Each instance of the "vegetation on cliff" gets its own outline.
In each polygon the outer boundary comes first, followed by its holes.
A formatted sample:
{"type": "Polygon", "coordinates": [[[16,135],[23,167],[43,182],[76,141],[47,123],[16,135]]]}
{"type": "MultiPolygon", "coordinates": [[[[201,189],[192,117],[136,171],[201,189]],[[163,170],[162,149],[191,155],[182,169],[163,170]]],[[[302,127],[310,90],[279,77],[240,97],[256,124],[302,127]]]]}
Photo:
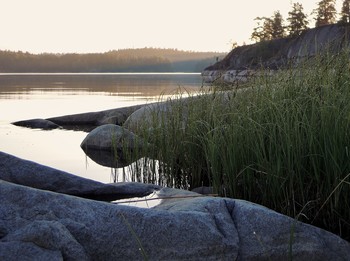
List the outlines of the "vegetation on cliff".
{"type": "MultiPolygon", "coordinates": [[[[251,39],[258,42],[282,38],[288,36],[298,36],[304,31],[308,29],[309,20],[308,19],[308,15],[304,13],[303,5],[297,2],[292,4],[292,10],[288,12],[287,25],[284,24],[284,20],[279,11],[275,11],[273,17],[258,17],[254,19],[257,21],[257,27],[253,29],[251,39]]],[[[315,28],[336,23],[343,24],[348,24],[350,21],[350,0],[343,0],[342,10],[339,14],[340,17],[337,21],[337,11],[335,7],[335,0],[321,0],[311,14],[315,15],[315,28]]]]}
{"type": "Polygon", "coordinates": [[[325,52],[330,52],[335,54],[343,49],[349,47],[350,31],[350,24],[343,24],[339,23],[310,29],[304,31],[298,36],[293,36],[264,41],[249,45],[239,46],[232,50],[224,59],[205,69],[205,71],[253,70],[268,69],[276,70],[286,68],[290,66],[296,67],[303,61],[325,52]]]}

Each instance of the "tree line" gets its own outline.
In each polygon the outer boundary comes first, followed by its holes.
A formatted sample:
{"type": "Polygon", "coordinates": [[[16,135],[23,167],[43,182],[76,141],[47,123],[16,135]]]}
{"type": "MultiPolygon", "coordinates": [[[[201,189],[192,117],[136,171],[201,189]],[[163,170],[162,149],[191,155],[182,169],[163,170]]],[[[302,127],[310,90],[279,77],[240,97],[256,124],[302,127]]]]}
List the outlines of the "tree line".
{"type": "MultiPolygon", "coordinates": [[[[281,11],[275,11],[271,17],[256,17],[257,25],[253,30],[251,36],[251,40],[258,42],[281,38],[289,36],[293,37],[299,35],[308,28],[309,22],[308,18],[301,3],[297,2],[292,4],[292,8],[290,12],[288,12],[287,25],[284,24],[284,20],[280,12],[281,11]]],[[[315,15],[314,19],[315,21],[315,27],[320,27],[320,26],[338,23],[343,24],[350,24],[350,0],[343,0],[341,11],[339,14],[339,18],[337,21],[337,11],[335,7],[336,0],[322,0],[317,4],[317,8],[312,11],[311,15],[315,15]]]]}
{"type": "Polygon", "coordinates": [[[115,50],[103,53],[96,53],[80,54],[76,53],[60,54],[47,53],[39,54],[33,54],[26,52],[0,51],[0,72],[71,72],[199,72],[216,61],[217,57],[223,57],[226,53],[181,51],[176,49],[146,48],[130,49],[115,50]]]}

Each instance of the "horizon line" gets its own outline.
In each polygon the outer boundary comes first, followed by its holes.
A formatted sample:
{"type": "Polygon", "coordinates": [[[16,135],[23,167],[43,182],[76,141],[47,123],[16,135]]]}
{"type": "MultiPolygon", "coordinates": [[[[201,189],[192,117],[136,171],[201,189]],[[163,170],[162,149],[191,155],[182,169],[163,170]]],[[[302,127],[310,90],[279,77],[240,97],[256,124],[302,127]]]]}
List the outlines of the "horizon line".
{"type": "Polygon", "coordinates": [[[82,54],[80,55],[89,54],[105,54],[105,53],[122,51],[131,50],[136,50],[149,49],[158,50],[156,49],[163,50],[171,50],[180,52],[199,53],[211,53],[226,54],[230,52],[231,51],[206,51],[188,50],[175,48],[167,47],[140,47],[134,48],[136,47],[129,47],[131,48],[126,48],[112,49],[107,51],[83,52],[50,52],[46,51],[38,52],[33,52],[22,50],[13,50],[5,48],[6,49],[0,48],[0,51],[19,53],[26,53],[34,55],[38,55],[49,54],[57,55],[78,54],[82,54]]]}

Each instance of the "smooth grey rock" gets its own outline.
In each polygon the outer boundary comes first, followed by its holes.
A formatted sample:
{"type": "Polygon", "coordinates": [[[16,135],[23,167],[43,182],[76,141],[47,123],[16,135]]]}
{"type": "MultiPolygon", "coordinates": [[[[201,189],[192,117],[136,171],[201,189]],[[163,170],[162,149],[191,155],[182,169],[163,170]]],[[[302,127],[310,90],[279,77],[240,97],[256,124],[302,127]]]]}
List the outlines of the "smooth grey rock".
{"type": "Polygon", "coordinates": [[[240,260],[288,260],[289,255],[295,260],[350,260],[350,244],[339,237],[331,233],[313,226],[300,222],[259,205],[242,200],[235,200],[235,207],[232,213],[232,217],[235,222],[240,239],[240,251],[239,256],[240,260]],[[292,251],[289,250],[291,246],[292,251]]]}
{"type": "MultiPolygon", "coordinates": [[[[89,200],[26,187],[6,182],[0,180],[0,226],[6,228],[7,235],[0,239],[0,248],[3,243],[12,242],[23,243],[38,242],[53,251],[59,251],[66,260],[67,255],[74,257],[79,257],[85,253],[87,257],[78,260],[143,260],[147,258],[151,260],[235,260],[238,252],[238,239],[234,224],[230,218],[229,209],[225,206],[234,207],[231,203],[226,204],[224,200],[212,199],[206,204],[202,203],[203,211],[194,211],[190,209],[186,211],[173,211],[136,208],[89,200]],[[41,242],[43,232],[50,236],[45,237],[45,243],[41,242]],[[68,242],[72,242],[74,246],[67,247],[68,242]],[[57,234],[62,240],[57,241],[57,234]]],[[[22,256],[22,252],[17,252],[18,257],[22,256]]]]}
{"type": "MultiPolygon", "coordinates": [[[[226,215],[223,209],[227,209],[235,229],[228,233],[236,233],[239,238],[239,249],[236,260],[289,260],[290,256],[294,260],[350,260],[350,243],[331,233],[313,226],[300,222],[259,205],[242,200],[233,199],[220,199],[209,197],[198,197],[198,193],[192,193],[193,199],[190,192],[184,193],[180,190],[176,190],[167,188],[160,191],[159,197],[164,197],[171,196],[177,199],[165,199],[153,209],[166,210],[173,212],[182,211],[194,211],[214,213],[218,215],[226,215]],[[289,251],[292,243],[292,252],[289,251]]],[[[220,218],[218,221],[218,228],[222,227],[220,218]]],[[[220,231],[225,234],[229,231],[220,231]]]]}
{"type": "Polygon", "coordinates": [[[163,128],[169,128],[169,132],[173,128],[178,128],[183,131],[186,131],[187,124],[192,110],[191,108],[198,106],[203,106],[203,104],[216,102],[225,104],[232,96],[238,94],[233,92],[220,92],[212,94],[206,94],[181,98],[169,99],[166,101],[147,105],[137,110],[129,116],[123,125],[123,127],[141,136],[145,136],[152,141],[153,136],[152,135],[154,129],[163,128]]]}
{"type": "Polygon", "coordinates": [[[168,102],[158,102],[160,103],[155,103],[144,106],[132,113],[127,119],[123,125],[123,127],[137,133],[153,128],[155,125],[156,120],[161,121],[165,114],[171,112],[171,104],[168,102]]]}
{"type": "Polygon", "coordinates": [[[126,129],[117,125],[107,124],[106,125],[100,126],[91,131],[86,137],[81,144],[81,147],[88,156],[97,163],[104,166],[115,168],[119,168],[127,166],[144,156],[147,149],[151,146],[146,142],[143,139],[126,129]]]}
{"type": "Polygon", "coordinates": [[[7,242],[2,242],[0,238],[0,260],[13,261],[19,261],[17,260],[26,261],[62,261],[64,260],[61,253],[57,250],[55,251],[47,249],[40,247],[33,243],[15,241],[7,242]]]}
{"type": "Polygon", "coordinates": [[[60,126],[56,124],[51,121],[43,119],[32,119],[30,120],[26,120],[14,122],[11,124],[18,126],[32,128],[37,128],[45,130],[50,130],[58,128],[60,128],[60,126]]]}
{"type": "Polygon", "coordinates": [[[98,127],[91,131],[86,137],[81,144],[81,148],[85,150],[92,149],[112,151],[122,150],[126,149],[127,150],[137,150],[141,147],[146,144],[144,141],[132,132],[120,126],[112,124],[107,124],[98,127]]]}
{"type": "Polygon", "coordinates": [[[41,248],[53,251],[58,251],[62,254],[63,260],[87,260],[89,259],[85,252],[84,248],[80,245],[70,233],[68,229],[63,225],[59,222],[55,221],[41,220],[34,220],[34,221],[7,235],[2,241],[7,242],[29,242],[33,243],[41,248]]]}
{"type": "MultiPolygon", "coordinates": [[[[287,260],[291,258],[295,260],[350,260],[350,244],[337,236],[321,229],[302,223],[261,206],[241,200],[207,197],[193,192],[163,187],[158,193],[158,197],[163,198],[160,204],[150,210],[96,201],[20,185],[1,180],[15,169],[4,167],[2,160],[7,159],[24,167],[23,171],[38,173],[41,179],[49,179],[39,173],[49,170],[38,166],[33,167],[32,163],[19,160],[4,153],[0,154],[0,244],[0,257],[4,260],[22,260],[26,255],[39,257],[26,260],[43,260],[48,257],[53,260],[134,260],[208,260],[287,260]]],[[[11,176],[25,179],[25,175],[15,175],[11,176]]],[[[141,190],[145,187],[139,183],[141,190]]],[[[126,186],[136,186],[132,183],[126,186]]]]}
{"type": "Polygon", "coordinates": [[[35,188],[92,199],[106,201],[111,201],[124,198],[143,197],[148,195],[161,188],[153,184],[131,183],[117,183],[113,185],[109,184],[105,184],[70,174],[66,172],[38,164],[30,161],[24,160],[2,152],[0,152],[0,179],[10,182],[30,187],[35,188]]]}
{"type": "MultiPolygon", "coordinates": [[[[2,235],[0,239],[0,250],[7,242],[22,244],[32,243],[61,255],[66,260],[142,260],[146,259],[153,260],[288,260],[289,256],[295,260],[350,260],[350,244],[329,232],[299,222],[258,205],[240,200],[206,197],[192,192],[167,188],[161,190],[158,195],[164,198],[161,204],[151,209],[144,209],[89,200],[26,187],[0,180],[0,229],[2,235]],[[291,233],[293,233],[292,253],[289,252],[291,233]]],[[[19,249],[15,256],[21,257],[24,253],[19,249]]]]}
{"type": "Polygon", "coordinates": [[[182,98],[155,103],[144,106],[133,113],[129,116],[123,125],[123,127],[132,131],[137,134],[142,135],[149,135],[148,139],[152,139],[152,130],[155,128],[162,128],[167,127],[172,128],[175,126],[167,126],[167,120],[172,117],[178,121],[178,127],[184,130],[186,126],[188,117],[188,109],[190,104],[197,100],[200,96],[190,97],[182,98]]]}
{"type": "Polygon", "coordinates": [[[113,124],[122,125],[131,114],[135,111],[141,108],[146,105],[137,105],[101,111],[75,114],[55,117],[47,118],[49,119],[34,119],[19,121],[13,123],[14,125],[19,126],[33,128],[38,128],[48,130],[52,129],[59,128],[78,130],[89,132],[92,129],[97,126],[100,126],[106,124],[113,124]]]}
{"type": "Polygon", "coordinates": [[[49,120],[64,127],[67,126],[84,126],[88,125],[93,126],[98,126],[106,124],[113,124],[122,125],[126,121],[127,117],[131,114],[136,110],[144,106],[145,105],[134,105],[136,106],[125,107],[95,112],[82,113],[56,117],[49,118],[49,120]]]}
{"type": "Polygon", "coordinates": [[[194,192],[204,195],[209,195],[214,194],[214,191],[213,187],[203,186],[199,187],[197,187],[192,189],[191,191],[194,192]]]}

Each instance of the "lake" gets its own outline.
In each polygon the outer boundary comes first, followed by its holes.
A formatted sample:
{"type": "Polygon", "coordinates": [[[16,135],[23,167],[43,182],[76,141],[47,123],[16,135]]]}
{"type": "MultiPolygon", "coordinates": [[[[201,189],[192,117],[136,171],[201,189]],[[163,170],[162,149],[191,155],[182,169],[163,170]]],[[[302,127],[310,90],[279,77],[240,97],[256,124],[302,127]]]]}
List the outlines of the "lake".
{"type": "Polygon", "coordinates": [[[189,93],[196,93],[201,89],[202,81],[200,74],[166,73],[153,74],[145,73],[107,73],[101,74],[0,74],[0,150],[18,157],[29,160],[87,178],[106,183],[113,181],[116,177],[118,181],[128,181],[122,169],[113,169],[101,166],[88,158],[80,147],[80,144],[86,136],[87,132],[58,129],[46,131],[13,126],[11,122],[36,118],[46,118],[71,114],[104,110],[154,102],[165,99],[177,93],[182,89],[189,93]]]}

